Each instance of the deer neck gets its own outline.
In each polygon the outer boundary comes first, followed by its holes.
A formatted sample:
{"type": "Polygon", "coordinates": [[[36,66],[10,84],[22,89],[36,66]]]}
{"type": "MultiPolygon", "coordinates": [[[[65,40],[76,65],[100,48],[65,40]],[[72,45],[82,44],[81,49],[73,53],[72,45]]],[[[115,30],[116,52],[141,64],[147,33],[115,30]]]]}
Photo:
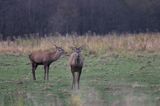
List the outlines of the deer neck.
{"type": "Polygon", "coordinates": [[[78,52],[77,55],[78,53],[77,58],[77,64],[80,64],[80,60],[81,62],[80,58],[80,54],[78,52]]]}
{"type": "Polygon", "coordinates": [[[58,52],[60,51],[56,51],[52,56],[52,60],[55,61],[59,59],[61,55],[62,54],[58,52]]]}

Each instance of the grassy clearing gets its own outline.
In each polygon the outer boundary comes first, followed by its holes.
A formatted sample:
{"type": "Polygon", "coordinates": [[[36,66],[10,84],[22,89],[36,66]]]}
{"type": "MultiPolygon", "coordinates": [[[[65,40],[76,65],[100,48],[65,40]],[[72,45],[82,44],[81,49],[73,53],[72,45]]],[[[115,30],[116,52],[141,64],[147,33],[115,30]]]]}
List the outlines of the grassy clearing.
{"type": "Polygon", "coordinates": [[[133,55],[132,56],[122,55],[107,54],[102,56],[95,56],[93,55],[85,57],[85,64],[82,75],[81,80],[81,89],[78,94],[78,96],[74,96],[71,90],[71,74],[69,69],[67,66],[67,61],[68,57],[63,57],[52,65],[50,69],[49,81],[43,81],[43,69],[40,65],[36,72],[37,81],[33,81],[31,73],[31,67],[27,56],[0,55],[0,96],[0,106],[41,106],[48,105],[69,106],[76,103],[77,106],[83,105],[84,106],[89,106],[94,104],[98,104],[97,106],[145,106],[159,106],[160,104],[160,71],[160,55],[153,54],[133,55]]]}
{"type": "Polygon", "coordinates": [[[132,34],[126,34],[122,36],[118,36],[114,34],[102,36],[94,35],[86,34],[86,36],[75,36],[77,35],[69,36],[60,36],[60,35],[41,38],[37,37],[23,38],[17,38],[13,41],[8,40],[0,42],[0,96],[0,106],[46,106],[50,105],[67,106],[82,106],[94,106],[92,105],[101,106],[159,106],[160,104],[160,65],[159,67],[160,61],[160,38],[159,33],[153,34],[140,34],[136,35],[132,34]],[[70,47],[75,46],[83,46],[83,53],[85,57],[85,64],[82,75],[81,80],[81,90],[77,92],[73,92],[71,89],[71,83],[72,77],[67,62],[68,58],[66,55],[52,65],[50,69],[49,81],[44,81],[43,78],[44,72],[42,66],[39,66],[36,72],[37,81],[32,81],[31,68],[30,63],[27,54],[33,51],[40,50],[49,50],[53,48],[53,44],[61,46],[70,54],[71,51],[70,47]]]}

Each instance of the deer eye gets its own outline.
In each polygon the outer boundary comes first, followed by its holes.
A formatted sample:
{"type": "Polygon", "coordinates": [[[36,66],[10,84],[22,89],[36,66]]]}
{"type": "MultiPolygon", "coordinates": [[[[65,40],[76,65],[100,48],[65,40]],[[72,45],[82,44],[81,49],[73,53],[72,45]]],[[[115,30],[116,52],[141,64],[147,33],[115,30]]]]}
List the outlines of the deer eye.
{"type": "Polygon", "coordinates": [[[62,51],[62,49],[59,49],[59,51],[62,51]]]}

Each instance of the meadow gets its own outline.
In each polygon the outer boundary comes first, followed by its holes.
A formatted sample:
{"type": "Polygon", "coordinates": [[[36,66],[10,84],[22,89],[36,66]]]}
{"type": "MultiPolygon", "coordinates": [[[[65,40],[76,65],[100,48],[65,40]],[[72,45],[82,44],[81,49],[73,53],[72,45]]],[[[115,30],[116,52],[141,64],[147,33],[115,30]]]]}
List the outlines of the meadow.
{"type": "Polygon", "coordinates": [[[6,41],[1,41],[0,44],[0,100],[0,106],[70,106],[160,106],[160,65],[160,53],[159,55],[160,47],[160,38],[159,33],[153,34],[146,33],[148,34],[128,34],[120,35],[112,34],[103,36],[86,34],[86,36],[77,36],[79,35],[69,36],[70,35],[62,36],[58,35],[54,36],[39,38],[41,37],[36,37],[16,38],[13,42],[9,39],[6,41]],[[57,61],[53,63],[51,67],[49,76],[50,80],[45,82],[43,79],[44,72],[42,66],[39,66],[36,72],[37,81],[32,80],[31,66],[30,62],[28,58],[28,54],[33,51],[40,50],[50,50],[53,48],[53,44],[63,47],[67,53],[63,56],[57,61]],[[73,51],[69,48],[73,46],[83,46],[83,54],[85,63],[82,74],[80,85],[80,90],[76,91],[71,91],[71,84],[72,78],[68,64],[69,54],[73,51]]]}

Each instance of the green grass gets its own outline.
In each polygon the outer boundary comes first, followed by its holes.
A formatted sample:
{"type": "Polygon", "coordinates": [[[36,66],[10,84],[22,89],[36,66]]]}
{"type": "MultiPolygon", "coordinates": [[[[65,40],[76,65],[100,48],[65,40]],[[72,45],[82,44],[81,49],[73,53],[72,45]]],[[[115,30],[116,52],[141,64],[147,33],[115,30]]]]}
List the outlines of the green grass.
{"type": "MultiPolygon", "coordinates": [[[[81,104],[85,104],[84,106],[88,106],[87,104],[90,104],[90,101],[95,102],[100,106],[100,102],[104,106],[128,106],[128,102],[132,106],[159,106],[160,104],[160,55],[152,54],[146,54],[140,55],[115,55],[93,56],[85,57],[85,63],[82,74],[81,81],[81,88],[78,95],[80,96],[79,101],[81,104]]],[[[73,92],[71,89],[71,85],[72,77],[67,63],[68,57],[63,57],[56,62],[51,65],[50,70],[49,77],[49,81],[44,81],[43,78],[44,74],[43,67],[39,66],[36,71],[37,80],[35,81],[32,80],[31,67],[28,57],[26,56],[0,55],[0,106],[42,106],[55,105],[70,106],[72,100],[73,92]]]]}

